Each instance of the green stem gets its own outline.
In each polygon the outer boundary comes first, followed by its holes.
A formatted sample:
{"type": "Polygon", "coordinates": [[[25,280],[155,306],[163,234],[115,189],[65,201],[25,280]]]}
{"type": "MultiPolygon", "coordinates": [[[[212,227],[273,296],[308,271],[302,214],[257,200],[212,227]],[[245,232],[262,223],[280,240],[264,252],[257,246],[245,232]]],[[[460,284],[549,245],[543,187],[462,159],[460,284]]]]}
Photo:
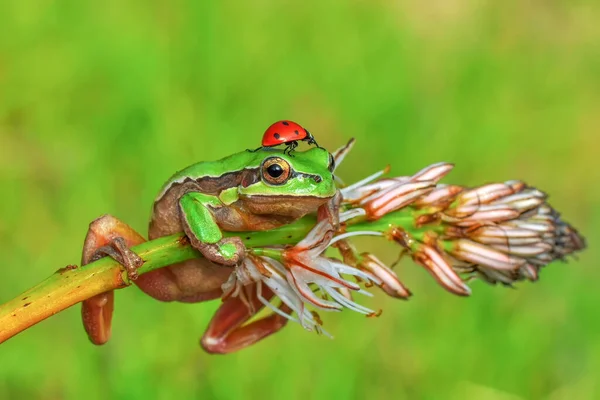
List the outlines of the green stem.
{"type": "Polygon", "coordinates": [[[262,248],[252,249],[252,253],[257,256],[264,257],[268,257],[276,260],[281,261],[282,255],[282,251],[284,250],[276,249],[262,248]]]}
{"type": "MultiPolygon", "coordinates": [[[[95,295],[109,291],[126,287],[130,285],[126,274],[118,263],[107,257],[82,267],[70,266],[61,269],[39,284],[0,306],[0,344],[8,339],[42,320],[95,295]]],[[[200,253],[193,249],[182,233],[149,241],[132,248],[145,262],[139,270],[141,274],[196,257],[201,257],[200,253]]],[[[248,248],[258,248],[267,246],[295,244],[304,238],[315,225],[315,216],[308,216],[292,224],[268,231],[226,233],[227,236],[239,235],[248,248]]],[[[391,226],[401,227],[412,234],[419,235],[423,229],[415,229],[413,212],[410,207],[387,215],[376,221],[366,221],[358,218],[347,222],[347,232],[368,230],[372,231],[387,232],[391,226]]],[[[269,251],[256,249],[259,252],[269,251]]]]}

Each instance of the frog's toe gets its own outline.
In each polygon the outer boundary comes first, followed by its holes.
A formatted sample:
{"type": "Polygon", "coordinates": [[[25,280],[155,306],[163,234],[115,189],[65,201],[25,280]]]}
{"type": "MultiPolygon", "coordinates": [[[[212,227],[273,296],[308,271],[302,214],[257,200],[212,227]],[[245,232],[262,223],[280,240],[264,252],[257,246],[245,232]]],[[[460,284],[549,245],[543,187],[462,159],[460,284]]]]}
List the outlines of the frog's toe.
{"type": "Polygon", "coordinates": [[[197,247],[207,259],[218,264],[229,266],[236,266],[245,256],[246,250],[243,243],[239,237],[231,237],[229,238],[225,238],[214,244],[199,243],[197,247]]]}
{"type": "Polygon", "coordinates": [[[90,261],[95,261],[106,256],[108,256],[112,258],[123,266],[127,272],[129,279],[134,280],[138,278],[138,268],[142,266],[144,262],[135,252],[128,248],[126,239],[120,236],[112,239],[108,244],[97,249],[90,258],[90,261]]]}

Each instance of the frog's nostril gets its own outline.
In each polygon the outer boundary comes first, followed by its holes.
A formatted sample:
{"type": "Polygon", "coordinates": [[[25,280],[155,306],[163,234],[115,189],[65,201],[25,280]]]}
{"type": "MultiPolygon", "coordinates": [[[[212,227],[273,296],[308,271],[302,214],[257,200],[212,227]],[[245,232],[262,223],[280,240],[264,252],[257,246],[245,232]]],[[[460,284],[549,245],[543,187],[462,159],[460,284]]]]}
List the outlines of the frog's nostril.
{"type": "Polygon", "coordinates": [[[322,180],[322,178],[320,176],[316,175],[312,177],[314,178],[312,179],[314,179],[316,183],[320,183],[322,180]]]}

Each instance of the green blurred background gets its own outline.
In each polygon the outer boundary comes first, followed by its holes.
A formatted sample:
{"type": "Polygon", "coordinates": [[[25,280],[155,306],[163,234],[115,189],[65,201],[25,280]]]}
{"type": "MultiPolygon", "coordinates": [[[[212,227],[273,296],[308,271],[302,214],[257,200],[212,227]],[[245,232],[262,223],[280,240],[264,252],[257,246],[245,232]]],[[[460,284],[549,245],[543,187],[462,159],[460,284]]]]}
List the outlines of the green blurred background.
{"type": "MultiPolygon", "coordinates": [[[[0,399],[159,399],[320,398],[469,399],[600,399],[600,296],[597,240],[600,223],[600,22],[598,1],[479,1],[469,0],[401,1],[317,0],[301,1],[174,1],[110,0],[105,2],[8,0],[0,2],[0,245],[1,258],[0,301],[9,300],[64,265],[77,262],[88,223],[101,214],[112,213],[145,234],[151,203],[160,186],[173,172],[196,161],[216,158],[257,146],[265,128],[276,119],[293,119],[308,127],[322,145],[333,149],[355,136],[358,144],[339,172],[348,181],[365,176],[389,162],[396,174],[409,174],[435,161],[456,162],[456,169],[444,182],[472,185],[518,177],[550,193],[552,204],[587,236],[590,248],[569,265],[557,263],[544,270],[539,283],[520,283],[516,291],[475,282],[471,299],[458,298],[440,289],[426,272],[406,261],[397,271],[415,296],[406,303],[378,295],[365,304],[385,310],[378,320],[348,312],[322,315],[334,341],[305,332],[296,324],[255,346],[229,356],[213,356],[203,353],[197,342],[219,302],[195,305],[158,303],[134,288],[118,292],[112,341],[104,347],[93,347],[82,330],[78,305],[43,322],[0,346],[0,399]]],[[[362,242],[391,263],[398,249],[377,241],[362,242]]]]}

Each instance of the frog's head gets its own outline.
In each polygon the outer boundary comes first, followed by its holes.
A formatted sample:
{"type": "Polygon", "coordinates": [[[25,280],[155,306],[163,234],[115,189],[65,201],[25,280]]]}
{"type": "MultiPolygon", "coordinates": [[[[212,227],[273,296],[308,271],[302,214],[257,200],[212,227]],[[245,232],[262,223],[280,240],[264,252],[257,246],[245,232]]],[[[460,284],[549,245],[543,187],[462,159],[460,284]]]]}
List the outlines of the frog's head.
{"type": "Polygon", "coordinates": [[[303,152],[295,152],[291,155],[285,154],[281,151],[263,150],[257,152],[257,162],[260,162],[260,179],[247,186],[242,185],[239,189],[239,195],[248,209],[255,214],[271,214],[298,218],[313,211],[333,197],[337,190],[333,177],[334,159],[328,151],[322,148],[313,148],[303,152]]]}

